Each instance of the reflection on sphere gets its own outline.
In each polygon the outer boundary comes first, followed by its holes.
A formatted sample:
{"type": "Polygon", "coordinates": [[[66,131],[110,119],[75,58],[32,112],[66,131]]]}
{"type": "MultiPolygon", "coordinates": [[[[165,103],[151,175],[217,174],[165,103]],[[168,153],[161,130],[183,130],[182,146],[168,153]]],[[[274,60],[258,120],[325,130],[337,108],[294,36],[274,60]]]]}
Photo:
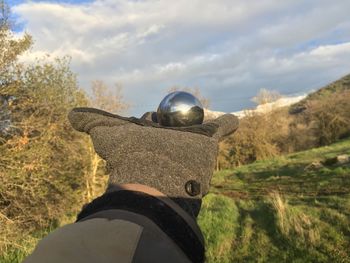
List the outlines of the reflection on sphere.
{"type": "Polygon", "coordinates": [[[202,124],[204,117],[204,112],[203,107],[199,100],[196,97],[189,93],[181,91],[177,91],[169,94],[162,100],[158,108],[157,113],[157,120],[162,126],[175,127],[192,126],[190,125],[202,124]]]}

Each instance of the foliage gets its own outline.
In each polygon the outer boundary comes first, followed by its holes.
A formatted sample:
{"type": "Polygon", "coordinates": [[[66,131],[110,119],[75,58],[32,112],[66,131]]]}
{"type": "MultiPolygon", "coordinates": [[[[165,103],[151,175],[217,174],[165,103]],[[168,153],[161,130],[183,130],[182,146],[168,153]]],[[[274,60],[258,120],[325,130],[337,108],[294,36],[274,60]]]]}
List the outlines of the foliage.
{"type": "MultiPolygon", "coordinates": [[[[316,172],[304,170],[310,162],[343,153],[350,154],[350,140],[344,140],[332,146],[280,157],[278,155],[332,143],[349,135],[350,106],[349,75],[329,88],[325,88],[302,103],[302,111],[298,114],[289,114],[287,109],[280,109],[267,114],[248,114],[242,121],[238,131],[221,144],[219,161],[222,167],[238,166],[247,163],[256,162],[251,165],[217,173],[213,180],[212,193],[205,198],[199,220],[205,234],[208,262],[312,262],[316,259],[320,262],[350,262],[349,247],[350,165],[325,167],[316,172]]],[[[38,240],[53,229],[65,223],[74,221],[74,217],[83,203],[89,201],[104,190],[106,180],[103,161],[96,155],[89,137],[72,130],[66,117],[70,109],[77,106],[90,106],[117,113],[126,109],[120,87],[111,93],[102,81],[95,81],[92,85],[93,96],[89,97],[78,87],[75,75],[71,72],[68,58],[57,59],[51,63],[41,60],[26,66],[18,63],[18,57],[28,51],[33,41],[28,34],[16,39],[10,29],[8,7],[0,0],[0,99],[6,101],[0,111],[9,113],[11,127],[9,134],[0,137],[0,262],[20,262],[33,248],[38,240]]],[[[257,102],[264,103],[279,98],[262,91],[257,97],[257,102]]],[[[198,89],[185,89],[201,99],[204,107],[209,107],[209,101],[201,96],[198,89]]]]}
{"type": "Polygon", "coordinates": [[[315,92],[309,94],[306,98],[295,104],[290,107],[289,111],[293,114],[297,114],[303,112],[306,108],[306,104],[313,101],[318,101],[318,100],[326,98],[336,93],[341,93],[345,91],[349,91],[350,89],[350,74],[347,75],[321,88],[315,92]]]}
{"type": "Polygon", "coordinates": [[[18,58],[28,50],[32,43],[31,37],[26,34],[21,38],[15,37],[10,27],[7,10],[7,6],[1,0],[0,7],[2,11],[0,33],[0,122],[7,124],[0,126],[0,225],[0,252],[3,256],[0,261],[19,261],[32,250],[37,240],[50,230],[66,222],[65,218],[68,214],[71,223],[84,202],[90,201],[98,195],[105,189],[106,181],[105,171],[102,160],[95,153],[91,142],[88,136],[73,130],[67,118],[67,114],[73,107],[82,106],[91,106],[114,112],[125,109],[127,105],[122,100],[121,86],[117,88],[116,93],[109,92],[106,85],[101,81],[94,81],[92,89],[92,96],[88,97],[78,86],[75,74],[71,72],[68,58],[56,59],[52,62],[48,62],[44,59],[38,59],[33,63],[25,65],[18,62],[18,58]]]}
{"type": "Polygon", "coordinates": [[[335,142],[350,135],[350,90],[345,90],[340,91],[334,90],[325,96],[318,95],[316,99],[309,100],[303,104],[304,109],[301,113],[295,114],[291,114],[288,108],[279,108],[267,113],[260,113],[247,111],[246,116],[240,120],[240,125],[237,132],[220,144],[220,153],[218,161],[220,168],[230,168],[279,155],[318,147],[330,144],[335,142]]]}
{"type": "MultiPolygon", "coordinates": [[[[199,222],[204,234],[207,249],[206,258],[208,263],[215,262],[349,262],[350,228],[349,216],[350,212],[350,165],[330,166],[323,172],[308,171],[303,169],[311,162],[333,157],[342,154],[350,154],[350,139],[328,146],[257,162],[231,170],[220,171],[214,175],[211,192],[203,199],[203,205],[199,218],[199,222]]],[[[31,242],[21,243],[21,247],[4,253],[0,258],[0,262],[19,262],[33,247],[43,233],[37,233],[31,236],[31,242]]]]}
{"type": "MultiPolygon", "coordinates": [[[[225,154],[226,163],[226,167],[237,166],[259,160],[270,158],[279,154],[284,146],[285,139],[288,134],[288,126],[289,118],[284,118],[285,114],[285,111],[276,111],[272,113],[267,113],[263,114],[251,112],[248,111],[243,119],[240,120],[240,124],[238,130],[233,135],[226,139],[222,146],[222,150],[221,154],[225,154]]],[[[225,167],[225,164],[220,165],[225,167]]]]}
{"type": "Polygon", "coordinates": [[[7,6],[4,1],[0,1],[0,66],[0,85],[2,94],[10,94],[13,87],[16,83],[16,77],[14,73],[19,70],[20,65],[17,63],[18,57],[29,49],[32,44],[32,38],[28,34],[24,34],[21,38],[15,38],[14,34],[10,29],[9,18],[8,20],[9,13],[8,15],[9,10],[7,6]]]}
{"type": "Polygon", "coordinates": [[[38,229],[45,228],[68,211],[77,210],[82,204],[81,196],[84,189],[82,181],[88,161],[82,153],[86,150],[86,139],[72,130],[66,118],[69,108],[86,103],[84,95],[77,87],[75,76],[70,71],[66,60],[57,60],[55,64],[39,63],[30,66],[21,73],[18,85],[13,86],[11,95],[17,98],[11,108],[12,125],[16,128],[16,133],[0,146],[0,209],[2,225],[1,232],[3,239],[0,245],[0,250],[6,250],[15,245],[19,235],[23,236],[38,229]]]}
{"type": "MultiPolygon", "coordinates": [[[[84,188],[83,179],[90,162],[82,153],[86,152],[87,139],[73,130],[67,120],[67,113],[73,107],[87,105],[86,95],[77,86],[76,76],[69,70],[69,59],[58,59],[52,63],[47,63],[43,59],[29,65],[21,65],[18,61],[19,56],[28,50],[32,42],[30,36],[25,34],[22,38],[16,38],[10,28],[7,19],[2,19],[0,31],[0,99],[6,102],[1,110],[9,113],[11,128],[8,133],[0,139],[0,195],[0,252],[5,252],[20,247],[32,238],[30,234],[47,227],[58,224],[64,214],[75,211],[81,207],[84,188]]],[[[2,18],[6,18],[6,14],[2,12],[2,18]]]]}
{"type": "Polygon", "coordinates": [[[325,96],[317,95],[317,99],[309,100],[303,104],[304,109],[301,113],[295,114],[289,114],[290,119],[292,120],[289,124],[289,134],[286,140],[292,151],[298,151],[326,145],[333,143],[350,135],[350,104],[348,103],[350,100],[350,90],[340,91],[334,91],[325,96]]]}
{"type": "Polygon", "coordinates": [[[10,25],[10,8],[4,0],[0,0],[0,27],[9,27],[10,25]]]}
{"type": "Polygon", "coordinates": [[[341,92],[337,93],[334,93],[324,98],[317,100],[309,101],[306,105],[306,110],[305,112],[306,118],[312,130],[314,137],[317,141],[317,144],[321,146],[329,144],[334,142],[345,136],[350,135],[350,90],[341,92]]]}

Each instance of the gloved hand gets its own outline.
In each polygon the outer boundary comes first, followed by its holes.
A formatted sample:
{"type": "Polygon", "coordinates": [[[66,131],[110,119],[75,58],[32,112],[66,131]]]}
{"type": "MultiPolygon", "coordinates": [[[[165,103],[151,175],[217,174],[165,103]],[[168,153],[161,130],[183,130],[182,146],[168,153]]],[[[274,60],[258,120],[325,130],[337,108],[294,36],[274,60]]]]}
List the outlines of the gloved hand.
{"type": "Polygon", "coordinates": [[[218,143],[223,137],[232,133],[238,128],[238,118],[230,114],[226,114],[212,121],[198,125],[186,127],[164,127],[153,121],[151,113],[147,113],[141,118],[126,118],[93,108],[75,108],[69,113],[68,117],[72,125],[76,130],[88,133],[91,137],[96,153],[107,162],[107,168],[110,173],[109,185],[131,184],[139,184],[149,186],[154,188],[171,198],[193,217],[198,216],[202,197],[208,193],[209,185],[215,165],[218,149],[218,143]]]}

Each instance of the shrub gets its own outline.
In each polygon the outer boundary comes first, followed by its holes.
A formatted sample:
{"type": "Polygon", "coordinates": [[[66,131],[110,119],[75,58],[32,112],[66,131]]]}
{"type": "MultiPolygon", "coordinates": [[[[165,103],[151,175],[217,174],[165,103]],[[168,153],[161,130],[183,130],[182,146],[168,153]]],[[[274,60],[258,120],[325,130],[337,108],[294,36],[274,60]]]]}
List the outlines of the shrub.
{"type": "Polygon", "coordinates": [[[305,118],[319,146],[327,145],[336,141],[341,138],[349,135],[350,131],[350,91],[343,91],[338,93],[334,93],[328,96],[321,98],[318,100],[311,101],[306,105],[307,109],[306,108],[305,118]]]}

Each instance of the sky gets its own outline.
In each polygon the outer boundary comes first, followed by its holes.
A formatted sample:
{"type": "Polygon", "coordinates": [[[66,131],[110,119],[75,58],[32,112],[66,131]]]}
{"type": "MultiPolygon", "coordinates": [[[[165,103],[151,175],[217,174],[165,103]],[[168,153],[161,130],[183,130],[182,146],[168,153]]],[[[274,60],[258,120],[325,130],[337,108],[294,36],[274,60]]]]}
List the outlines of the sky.
{"type": "Polygon", "coordinates": [[[125,99],[131,106],[128,115],[140,116],[143,112],[155,110],[170,87],[198,87],[202,95],[211,101],[211,110],[229,112],[238,111],[255,105],[251,100],[261,88],[278,91],[283,95],[290,96],[298,95],[313,91],[345,75],[350,73],[350,0],[344,0],[248,0],[116,0],[90,0],[40,1],[8,0],[14,16],[21,26],[17,28],[17,34],[21,35],[25,31],[32,35],[35,41],[32,51],[26,54],[23,60],[29,62],[48,53],[52,57],[70,55],[72,70],[78,75],[79,85],[89,92],[92,81],[98,79],[105,81],[112,89],[115,82],[122,85],[125,99]]]}

